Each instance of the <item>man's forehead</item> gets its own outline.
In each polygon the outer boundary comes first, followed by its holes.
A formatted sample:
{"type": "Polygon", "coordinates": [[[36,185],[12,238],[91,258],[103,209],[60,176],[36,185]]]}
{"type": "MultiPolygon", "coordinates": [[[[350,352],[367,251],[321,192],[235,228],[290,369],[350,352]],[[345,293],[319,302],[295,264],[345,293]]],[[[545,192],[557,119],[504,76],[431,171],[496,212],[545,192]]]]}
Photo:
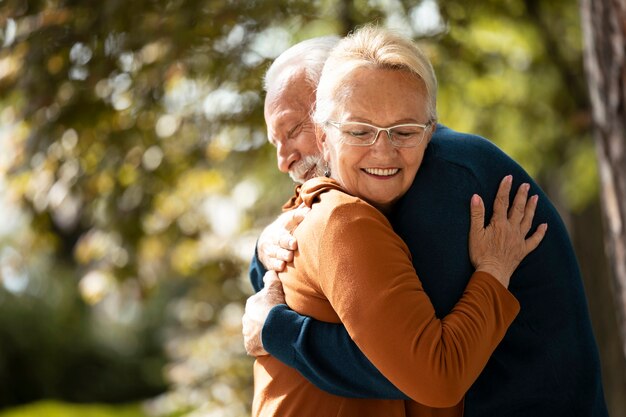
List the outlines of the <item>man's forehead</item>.
{"type": "Polygon", "coordinates": [[[271,113],[271,126],[275,129],[281,129],[288,125],[298,121],[304,116],[308,113],[293,108],[287,107],[283,107],[281,108],[275,108],[271,113]]]}
{"type": "Polygon", "coordinates": [[[290,128],[292,123],[298,123],[310,117],[310,113],[314,102],[311,98],[310,93],[307,94],[306,89],[290,87],[284,90],[265,102],[264,114],[268,127],[275,130],[290,128]]]}
{"type": "Polygon", "coordinates": [[[292,68],[283,70],[268,89],[265,101],[265,107],[266,111],[277,105],[286,106],[302,106],[309,107],[315,99],[314,90],[310,85],[306,77],[306,73],[303,68],[293,67],[292,68]]]}

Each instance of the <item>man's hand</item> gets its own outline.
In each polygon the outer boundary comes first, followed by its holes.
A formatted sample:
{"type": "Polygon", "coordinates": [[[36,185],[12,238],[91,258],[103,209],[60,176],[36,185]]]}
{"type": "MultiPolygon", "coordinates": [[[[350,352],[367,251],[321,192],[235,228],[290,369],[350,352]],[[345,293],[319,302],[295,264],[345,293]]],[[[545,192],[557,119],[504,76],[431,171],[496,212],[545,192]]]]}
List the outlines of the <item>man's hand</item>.
{"type": "Polygon", "coordinates": [[[257,250],[259,259],[266,269],[278,272],[283,271],[287,263],[292,262],[293,258],[293,253],[297,248],[297,243],[292,234],[295,229],[300,223],[311,208],[305,206],[301,206],[293,210],[288,211],[280,215],[275,221],[265,228],[258,240],[257,250]]]}
{"type": "Polygon", "coordinates": [[[268,353],[263,347],[261,337],[263,326],[270,310],[275,306],[279,304],[285,304],[285,298],[281,283],[275,271],[268,271],[263,278],[264,282],[264,288],[259,292],[247,299],[244,315],[242,318],[244,342],[245,348],[248,354],[252,356],[259,356],[268,355],[268,353]]]}

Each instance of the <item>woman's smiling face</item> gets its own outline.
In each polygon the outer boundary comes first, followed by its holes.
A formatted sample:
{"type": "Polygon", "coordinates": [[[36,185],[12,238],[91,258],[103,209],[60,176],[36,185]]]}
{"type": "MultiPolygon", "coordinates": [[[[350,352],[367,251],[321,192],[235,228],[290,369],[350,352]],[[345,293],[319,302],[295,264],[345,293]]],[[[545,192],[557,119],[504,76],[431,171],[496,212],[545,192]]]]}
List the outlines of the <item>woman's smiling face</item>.
{"type": "MultiPolygon", "coordinates": [[[[421,142],[416,147],[397,147],[392,144],[386,132],[381,130],[375,143],[370,146],[356,146],[343,143],[341,139],[346,132],[334,126],[326,126],[320,140],[325,159],[329,162],[332,177],[338,181],[349,193],[365,200],[384,212],[409,189],[420,165],[434,126],[427,129],[421,142]]],[[[418,77],[404,70],[386,69],[358,68],[350,73],[336,84],[337,95],[341,94],[331,114],[332,120],[340,123],[351,122],[362,122],[381,127],[389,127],[402,124],[425,124],[429,123],[427,108],[427,93],[423,83],[418,77]]]]}

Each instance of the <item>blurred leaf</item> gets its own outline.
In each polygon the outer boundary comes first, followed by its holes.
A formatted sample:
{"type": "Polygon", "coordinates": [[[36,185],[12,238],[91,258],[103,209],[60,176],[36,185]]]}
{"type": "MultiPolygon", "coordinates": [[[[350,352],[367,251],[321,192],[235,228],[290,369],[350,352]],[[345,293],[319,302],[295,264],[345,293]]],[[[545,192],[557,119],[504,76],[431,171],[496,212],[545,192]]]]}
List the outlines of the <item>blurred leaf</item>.
{"type": "Polygon", "coordinates": [[[0,413],[0,417],[33,417],[37,416],[54,417],[144,417],[147,415],[142,411],[141,405],[124,405],[118,406],[90,404],[86,405],[71,404],[49,401],[40,402],[8,410],[0,413]]]}

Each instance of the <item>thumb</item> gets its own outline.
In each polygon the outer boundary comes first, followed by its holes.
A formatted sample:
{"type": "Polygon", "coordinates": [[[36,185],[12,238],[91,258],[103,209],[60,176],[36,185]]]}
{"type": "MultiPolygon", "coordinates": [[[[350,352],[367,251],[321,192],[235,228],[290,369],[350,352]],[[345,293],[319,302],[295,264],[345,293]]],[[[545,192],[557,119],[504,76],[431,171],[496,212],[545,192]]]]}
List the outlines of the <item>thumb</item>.
{"type": "Polygon", "coordinates": [[[264,290],[266,293],[266,302],[274,305],[278,304],[285,303],[285,297],[283,289],[282,284],[275,271],[268,271],[264,277],[264,284],[265,282],[264,290]]]}
{"type": "Polygon", "coordinates": [[[478,194],[474,194],[471,199],[470,217],[471,217],[470,231],[474,233],[482,231],[484,228],[484,222],[485,210],[484,205],[482,199],[478,194]]]}
{"type": "Polygon", "coordinates": [[[271,270],[267,272],[266,273],[263,278],[264,286],[266,288],[274,288],[278,286],[279,287],[282,285],[278,276],[276,272],[272,270],[271,270]]]}

